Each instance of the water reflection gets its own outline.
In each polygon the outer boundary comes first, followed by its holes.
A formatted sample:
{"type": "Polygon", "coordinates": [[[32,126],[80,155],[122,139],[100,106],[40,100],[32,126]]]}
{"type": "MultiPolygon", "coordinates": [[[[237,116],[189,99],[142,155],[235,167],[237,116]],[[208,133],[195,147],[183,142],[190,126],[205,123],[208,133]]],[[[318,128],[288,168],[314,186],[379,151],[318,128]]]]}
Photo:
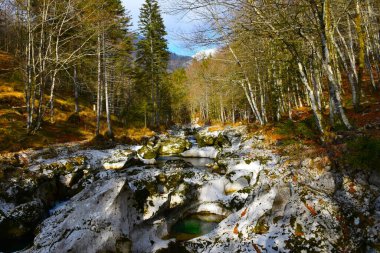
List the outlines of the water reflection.
{"type": "Polygon", "coordinates": [[[166,161],[179,160],[183,160],[192,164],[194,167],[202,169],[206,169],[208,164],[212,164],[214,161],[213,159],[207,158],[192,158],[173,156],[163,156],[165,157],[160,157],[157,159],[157,163],[158,167],[162,168],[164,165],[166,161]]]}
{"type": "Polygon", "coordinates": [[[220,222],[224,217],[221,216],[215,217],[215,214],[194,214],[196,215],[191,215],[179,220],[172,226],[169,237],[174,238],[178,241],[186,241],[206,234],[210,232],[216,228],[220,222]],[[211,215],[214,217],[209,217],[211,215]]]}

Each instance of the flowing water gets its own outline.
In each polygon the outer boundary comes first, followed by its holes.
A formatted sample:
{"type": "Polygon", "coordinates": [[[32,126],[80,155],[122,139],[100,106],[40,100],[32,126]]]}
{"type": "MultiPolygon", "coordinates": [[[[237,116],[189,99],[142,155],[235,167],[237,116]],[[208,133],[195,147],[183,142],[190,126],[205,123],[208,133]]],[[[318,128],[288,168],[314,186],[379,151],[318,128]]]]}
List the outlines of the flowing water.
{"type": "Polygon", "coordinates": [[[190,216],[179,220],[172,227],[170,233],[170,237],[172,238],[176,238],[177,241],[184,241],[192,239],[201,236],[210,232],[216,228],[219,223],[220,222],[211,221],[207,221],[196,216],[190,216]]]}
{"type": "MultiPolygon", "coordinates": [[[[186,241],[206,234],[210,232],[215,229],[218,225],[225,217],[220,215],[209,213],[197,213],[188,215],[183,218],[179,219],[175,224],[171,226],[168,237],[171,238],[175,238],[177,242],[186,241]]],[[[167,161],[179,160],[183,160],[190,163],[195,167],[201,169],[209,169],[208,165],[214,163],[214,159],[208,158],[192,158],[173,156],[165,156],[157,158],[158,167],[162,168],[167,161]]],[[[193,147],[197,147],[197,142],[193,136],[189,136],[189,141],[192,143],[193,147]]],[[[167,252],[176,252],[171,250],[167,252]]]]}
{"type": "Polygon", "coordinates": [[[186,241],[206,234],[210,232],[215,229],[218,225],[225,217],[225,216],[209,213],[195,213],[197,214],[192,214],[178,220],[170,229],[168,238],[174,238],[178,241],[186,241]]]}
{"type": "MultiPolygon", "coordinates": [[[[218,215],[207,213],[198,213],[196,214],[189,214],[181,218],[170,228],[168,238],[175,238],[178,243],[175,243],[169,247],[167,252],[187,252],[180,243],[185,241],[201,236],[210,232],[216,228],[221,220],[223,220],[225,217],[218,215]]],[[[176,156],[162,156],[157,158],[157,165],[151,165],[162,169],[168,161],[182,160],[189,163],[195,168],[209,170],[209,164],[214,164],[214,159],[208,158],[192,158],[176,156]]],[[[28,248],[33,244],[34,234],[29,232],[25,237],[12,241],[2,242],[0,237],[0,252],[14,252],[28,248]]],[[[68,200],[66,199],[62,201],[57,201],[53,207],[46,213],[47,217],[52,215],[67,204],[68,200]]],[[[198,146],[194,137],[190,137],[189,139],[192,143],[194,147],[198,146]]]]}
{"type": "Polygon", "coordinates": [[[163,156],[158,158],[157,159],[158,167],[161,168],[164,166],[167,161],[179,160],[183,160],[190,163],[195,167],[201,169],[205,169],[209,168],[207,166],[208,164],[212,164],[214,161],[213,159],[207,158],[191,158],[175,156],[163,156]]]}

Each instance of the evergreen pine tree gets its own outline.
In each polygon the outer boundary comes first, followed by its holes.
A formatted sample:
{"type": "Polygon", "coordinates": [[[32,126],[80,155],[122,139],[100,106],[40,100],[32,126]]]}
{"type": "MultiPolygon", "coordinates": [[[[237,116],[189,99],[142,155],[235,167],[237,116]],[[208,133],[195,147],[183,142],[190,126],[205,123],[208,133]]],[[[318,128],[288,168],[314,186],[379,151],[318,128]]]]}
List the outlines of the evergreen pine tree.
{"type": "Polygon", "coordinates": [[[141,38],[137,45],[137,63],[140,70],[141,89],[144,93],[148,105],[145,113],[149,118],[152,126],[158,126],[161,122],[161,109],[164,105],[162,103],[166,94],[163,93],[164,89],[169,58],[168,46],[165,37],[167,35],[162,17],[160,11],[159,6],[156,0],[146,0],[140,11],[139,29],[141,38]]]}

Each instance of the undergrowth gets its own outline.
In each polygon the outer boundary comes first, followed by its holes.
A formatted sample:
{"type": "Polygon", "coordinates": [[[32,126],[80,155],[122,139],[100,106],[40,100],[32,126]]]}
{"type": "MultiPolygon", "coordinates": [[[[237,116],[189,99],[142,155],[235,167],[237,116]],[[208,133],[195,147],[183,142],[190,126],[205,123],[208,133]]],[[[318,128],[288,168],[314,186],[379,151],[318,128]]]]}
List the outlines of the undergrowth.
{"type": "Polygon", "coordinates": [[[318,131],[315,126],[315,124],[313,118],[308,118],[298,122],[291,121],[293,120],[288,120],[282,123],[281,123],[277,126],[276,133],[287,137],[287,139],[310,139],[308,140],[314,139],[318,137],[318,131]]]}
{"type": "Polygon", "coordinates": [[[368,137],[369,136],[361,136],[363,137],[358,137],[352,140],[347,143],[347,150],[345,153],[343,158],[349,166],[355,169],[359,169],[376,170],[380,172],[380,139],[368,137]]]}

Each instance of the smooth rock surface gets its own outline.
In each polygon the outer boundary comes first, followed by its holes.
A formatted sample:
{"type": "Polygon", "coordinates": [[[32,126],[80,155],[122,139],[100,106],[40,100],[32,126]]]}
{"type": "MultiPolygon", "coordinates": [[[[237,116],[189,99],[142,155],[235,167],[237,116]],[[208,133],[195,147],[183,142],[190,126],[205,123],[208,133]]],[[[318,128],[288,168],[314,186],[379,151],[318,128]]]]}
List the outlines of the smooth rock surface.
{"type": "Polygon", "coordinates": [[[131,252],[128,248],[129,240],[126,236],[130,231],[137,218],[136,210],[133,206],[134,202],[128,187],[125,176],[118,176],[110,174],[104,177],[110,180],[101,180],[96,182],[76,196],[66,205],[59,209],[49,218],[43,222],[40,233],[35,239],[34,244],[35,246],[27,252],[97,252],[100,248],[104,251],[117,252],[131,252]]]}
{"type": "Polygon", "coordinates": [[[244,177],[241,177],[236,180],[227,184],[225,187],[225,193],[227,194],[231,194],[238,191],[243,189],[249,186],[249,184],[248,180],[244,177]]]}
{"type": "Polygon", "coordinates": [[[112,156],[103,160],[103,167],[107,170],[118,170],[123,168],[133,159],[136,154],[136,152],[132,150],[120,150],[122,151],[118,152],[112,156]]]}
{"type": "MultiPolygon", "coordinates": [[[[55,199],[49,192],[59,193],[59,189],[79,187],[85,188],[69,200],[52,209],[49,217],[40,226],[32,248],[25,252],[134,252],[138,253],[163,252],[169,247],[180,248],[192,252],[206,252],[210,253],[231,252],[352,252],[364,249],[375,250],[380,243],[380,191],[369,172],[337,168],[330,163],[328,157],[296,157],[280,156],[273,146],[266,146],[262,136],[248,136],[243,128],[221,130],[210,132],[206,127],[197,131],[203,136],[210,136],[214,141],[220,136],[225,136],[232,145],[197,147],[197,143],[189,150],[180,154],[184,157],[212,157],[210,167],[217,167],[225,173],[216,173],[205,166],[195,166],[179,159],[163,160],[163,164],[144,166],[133,164],[126,170],[110,171],[104,170],[104,161],[127,149],[134,151],[141,150],[138,155],[141,160],[157,162],[156,158],[159,148],[170,136],[160,135],[150,139],[146,146],[119,146],[106,150],[62,150],[52,155],[48,153],[29,160],[28,167],[34,174],[26,180],[13,178],[0,184],[0,225],[11,217],[33,223],[38,214],[35,203],[40,199],[46,211],[45,202],[51,202],[55,199]],[[185,220],[197,218],[196,225],[208,232],[197,237],[184,235],[171,236],[170,232],[175,224],[194,224],[185,220]],[[88,158],[83,165],[66,166],[71,157],[83,156],[88,158]],[[84,176],[73,181],[72,173],[82,172],[84,176]],[[140,155],[153,151],[149,160],[140,155]],[[176,242],[176,238],[194,238],[183,242],[176,242]],[[220,222],[210,226],[201,222],[220,222]],[[26,195],[33,195],[33,199],[22,199],[26,195]],[[42,173],[38,180],[31,180],[42,173]],[[12,202],[11,198],[17,198],[18,202],[12,202]],[[32,215],[26,217],[27,209],[32,215]]],[[[176,138],[185,138],[186,131],[178,129],[172,132],[176,138]]],[[[12,164],[19,164],[16,159],[9,159],[12,164]]]]}
{"type": "Polygon", "coordinates": [[[171,137],[161,143],[159,150],[159,154],[162,155],[174,155],[179,154],[185,151],[186,150],[191,148],[191,143],[186,139],[178,137],[171,137]]]}

